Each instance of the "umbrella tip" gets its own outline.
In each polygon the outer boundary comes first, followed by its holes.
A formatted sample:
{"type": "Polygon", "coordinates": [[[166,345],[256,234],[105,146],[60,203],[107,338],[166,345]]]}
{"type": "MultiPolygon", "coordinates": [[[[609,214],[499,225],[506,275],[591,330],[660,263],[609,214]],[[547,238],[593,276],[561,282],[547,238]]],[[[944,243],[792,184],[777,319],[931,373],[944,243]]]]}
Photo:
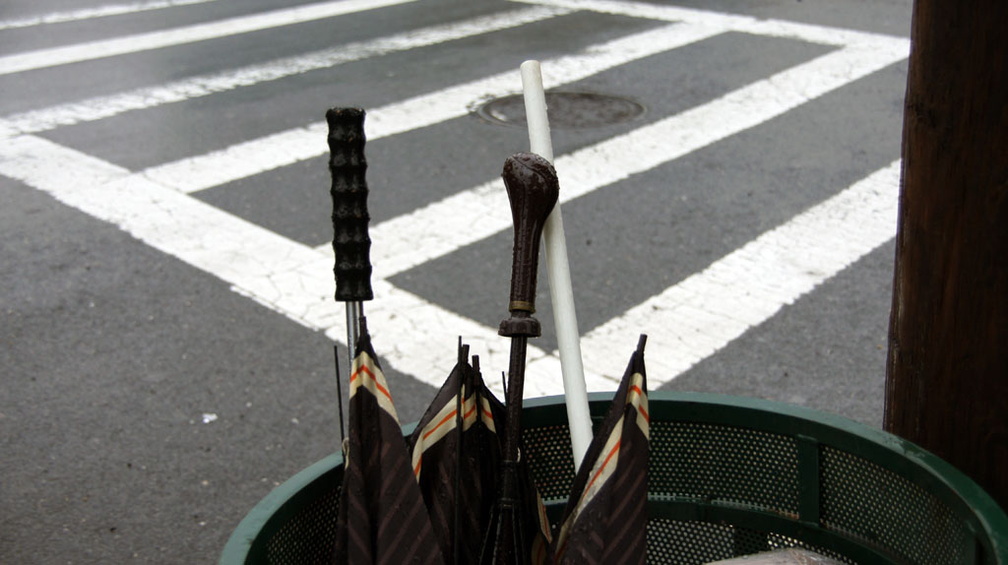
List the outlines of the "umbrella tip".
{"type": "Polygon", "coordinates": [[[639,337],[639,341],[638,342],[636,351],[642,354],[644,351],[647,339],[647,335],[642,333],[639,337]]]}

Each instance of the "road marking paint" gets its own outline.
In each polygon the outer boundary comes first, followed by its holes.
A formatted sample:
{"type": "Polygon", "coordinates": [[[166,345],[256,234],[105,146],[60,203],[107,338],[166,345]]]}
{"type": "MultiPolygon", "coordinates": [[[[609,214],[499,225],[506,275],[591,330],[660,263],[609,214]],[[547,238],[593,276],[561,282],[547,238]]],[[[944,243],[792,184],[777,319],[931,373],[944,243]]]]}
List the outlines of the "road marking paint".
{"type": "MultiPolygon", "coordinates": [[[[859,46],[837,50],[731,92],[705,104],[557,158],[555,164],[561,183],[561,202],[566,202],[668,162],[774,118],[815,98],[906,57],[905,45],[892,44],[888,50],[859,46]]],[[[375,275],[386,278],[475,242],[511,228],[510,210],[500,179],[495,179],[372,227],[372,258],[375,275]]]]}
{"type": "MultiPolygon", "coordinates": [[[[766,319],[894,236],[898,161],[758,238],[703,270],[587,333],[583,342],[590,390],[612,389],[633,343],[622,349],[621,336],[649,332],[649,378],[659,387],[766,319]]],[[[177,163],[136,173],[35,136],[25,135],[6,140],[0,147],[0,173],[25,182],[93,216],[112,223],[150,245],[229,282],[234,290],[340,342],[342,315],[332,302],[331,249],[311,249],[177,191],[217,185],[203,168],[221,161],[190,159],[195,165],[189,178],[177,163]],[[184,174],[180,183],[162,175],[173,167],[184,174]]],[[[850,32],[858,42],[728,94],[712,102],[557,159],[567,201],[769,120],[822,94],[906,57],[908,41],[850,32]],[[591,167],[605,155],[611,166],[591,167]],[[613,164],[634,169],[619,171],[613,164]]],[[[390,367],[438,387],[455,359],[453,337],[440,348],[429,336],[462,336],[483,355],[485,368],[507,366],[508,347],[493,328],[455,314],[391,284],[384,278],[417,264],[394,247],[408,238],[399,235],[386,250],[383,242],[409,214],[375,226],[375,256],[390,266],[376,266],[376,302],[368,304],[369,324],[384,347],[390,367]]],[[[425,256],[428,260],[510,227],[499,189],[488,183],[413,213],[409,225],[432,214],[431,210],[451,203],[452,213],[438,217],[440,222],[488,205],[488,215],[461,230],[450,228],[432,242],[441,250],[425,256]]],[[[292,149],[286,160],[323,155],[325,126],[314,125],[253,141],[272,151],[292,149]]],[[[377,121],[371,113],[372,140],[465,114],[448,114],[399,123],[412,105],[442,94],[437,93],[383,108],[377,121]]],[[[527,396],[562,393],[557,357],[534,347],[529,351],[527,396]]],[[[490,87],[474,97],[468,90],[462,107],[480,96],[518,90],[517,79],[509,73],[447,89],[457,94],[477,83],[490,87]]],[[[676,24],[673,29],[702,38],[723,32],[725,23],[686,14],[701,25],[676,24]]],[[[226,174],[247,176],[267,169],[249,172],[246,163],[257,158],[237,148],[232,148],[245,164],[226,174]]],[[[758,29],[761,22],[741,17],[730,25],[758,29]]],[[[589,53],[557,60],[593,61],[589,53]]],[[[576,5],[619,6],[599,0],[576,5]]],[[[420,246],[412,235],[410,253],[420,246]]],[[[625,47],[647,50],[630,42],[625,47]]],[[[571,75],[586,71],[572,67],[571,75]]],[[[557,6],[567,0],[549,0],[557,6]]]]}
{"type": "Polygon", "coordinates": [[[760,35],[793,39],[829,45],[846,46],[887,41],[906,42],[904,38],[868,32],[774,19],[765,19],[742,15],[679,7],[621,0],[511,0],[521,3],[562,7],[640,18],[667,21],[677,21],[720,28],[726,31],[733,31],[760,35]]]}
{"type": "Polygon", "coordinates": [[[148,0],[146,1],[123,4],[110,4],[75,10],[51,13],[14,19],[0,20],[0,30],[29,27],[40,25],[62,23],[149,11],[167,8],[212,2],[217,0],[148,0]]]}
{"type": "MultiPolygon", "coordinates": [[[[345,342],[342,307],[333,301],[332,256],[286,238],[177,191],[138,176],[121,167],[38,137],[27,135],[9,139],[0,146],[0,173],[53,195],[59,201],[116,226],[150,246],[230,283],[233,290],[313,330],[322,330],[334,341],[345,342]]],[[[373,282],[376,300],[365,305],[370,328],[390,367],[438,388],[456,361],[456,335],[473,345],[488,367],[507,367],[510,346],[491,328],[458,315],[379,279],[373,282]]],[[[557,394],[563,391],[557,359],[534,346],[529,348],[528,359],[538,362],[530,374],[529,395],[557,394]]],[[[487,378],[495,390],[503,392],[494,378],[487,378]]],[[[605,382],[590,373],[589,382],[605,382]]]]}
{"type": "MultiPolygon", "coordinates": [[[[293,245],[285,238],[212,206],[132,174],[124,168],[35,136],[18,136],[0,144],[0,173],[22,181],[52,195],[64,203],[117,226],[149,245],[213,274],[267,304],[283,300],[284,290],[275,286],[270,278],[273,272],[296,272],[303,265],[317,260],[319,253],[293,245]]],[[[320,314],[311,308],[312,302],[330,291],[307,285],[300,289],[302,305],[285,307],[291,317],[311,327],[322,325],[320,314]]]]}
{"type": "Polygon", "coordinates": [[[276,10],[211,22],[72,45],[33,51],[0,57],[0,75],[9,74],[167,47],[290,25],[412,2],[417,0],[338,0],[276,10]]]}
{"type": "MultiPolygon", "coordinates": [[[[488,386],[500,395],[504,394],[499,372],[509,367],[510,341],[498,335],[497,329],[454,313],[380,279],[374,279],[373,284],[376,300],[365,303],[364,310],[377,347],[396,369],[435,387],[440,387],[454,363],[457,343],[453,337],[460,336],[480,358],[488,386]]],[[[559,359],[531,343],[528,348],[524,394],[526,398],[550,395],[564,394],[559,359]]],[[[588,368],[585,373],[589,390],[612,390],[615,382],[588,368]]],[[[345,327],[341,324],[326,332],[334,341],[345,341],[345,327]]],[[[331,272],[332,257],[325,258],[326,273],[331,272]]]]}
{"type": "MultiPolygon", "coordinates": [[[[241,143],[216,151],[149,168],[143,172],[147,176],[186,192],[194,192],[227,183],[328,153],[325,141],[328,127],[323,121],[304,127],[291,129],[241,143]]],[[[367,111],[365,129],[368,139],[372,140],[428,126],[466,115],[474,101],[502,94],[522,91],[518,73],[509,71],[367,111]]],[[[594,46],[579,54],[560,57],[542,63],[549,73],[551,87],[575,81],[623,64],[685,45],[718,34],[721,30],[680,24],[674,24],[594,46]]]]}
{"type": "Polygon", "coordinates": [[[648,333],[648,382],[654,389],[674,379],[695,364],[712,355],[751,328],[763,323],[782,309],[895,236],[897,219],[900,162],[896,161],[823,202],[796,216],[784,224],[767,232],[697,273],[589,332],[582,339],[586,367],[614,377],[622,373],[623,340],[641,333],[648,333]]]}
{"type": "MultiPolygon", "coordinates": [[[[895,235],[899,166],[898,161],[761,236],[676,285],[589,332],[583,338],[589,390],[610,390],[623,370],[623,337],[649,333],[649,380],[657,388],[759,324],[895,235]]],[[[0,172],[49,193],[62,202],[116,225],[145,243],[228,282],[233,289],[339,342],[343,328],[339,307],[332,303],[331,257],[171,189],[130,174],[127,170],[35,136],[20,136],[0,148],[0,172]]],[[[367,317],[391,367],[433,386],[439,386],[453,363],[454,338],[440,345],[429,336],[462,336],[483,358],[485,368],[507,366],[508,346],[492,328],[458,315],[377,278],[374,285],[376,300],[367,304],[367,317]]],[[[558,359],[533,346],[529,351],[527,396],[562,393],[558,359]]],[[[487,379],[500,392],[496,379],[487,379]]]]}
{"type": "Polygon", "coordinates": [[[139,88],[128,91],[11,115],[0,121],[0,136],[42,132],[63,126],[103,119],[131,111],[152,108],[162,105],[210,95],[364,59],[436,44],[515,27],[568,13],[567,8],[531,7],[504,13],[492,14],[463,21],[447,23],[366,41],[356,42],[307,54],[282,58],[267,62],[189,78],[160,85],[139,88]]]}

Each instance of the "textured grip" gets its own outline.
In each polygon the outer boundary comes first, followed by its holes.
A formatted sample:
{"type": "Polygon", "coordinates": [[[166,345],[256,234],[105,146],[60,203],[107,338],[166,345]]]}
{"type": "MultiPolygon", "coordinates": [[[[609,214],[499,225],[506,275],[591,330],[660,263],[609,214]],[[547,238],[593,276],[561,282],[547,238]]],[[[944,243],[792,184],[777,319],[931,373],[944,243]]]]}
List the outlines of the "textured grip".
{"type": "Polygon", "coordinates": [[[368,187],[365,180],[367,164],[364,154],[365,136],[363,128],[365,113],[361,108],[335,108],[327,111],[326,116],[329,128],[327,141],[330,149],[329,167],[332,180],[330,192],[332,200],[333,246],[335,257],[334,271],[336,284],[335,300],[353,302],[372,299],[371,274],[372,270],[369,254],[371,242],[368,233],[369,216],[367,206],[368,187]]]}

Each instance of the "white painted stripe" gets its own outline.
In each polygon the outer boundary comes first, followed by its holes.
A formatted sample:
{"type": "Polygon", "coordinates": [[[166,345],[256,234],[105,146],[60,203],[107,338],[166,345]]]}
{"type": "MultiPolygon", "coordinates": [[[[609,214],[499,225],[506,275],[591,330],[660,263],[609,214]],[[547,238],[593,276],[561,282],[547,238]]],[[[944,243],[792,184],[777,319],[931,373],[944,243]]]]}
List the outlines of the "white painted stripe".
{"type": "MultiPolygon", "coordinates": [[[[557,158],[555,164],[561,182],[561,201],[566,202],[658,166],[778,116],[808,101],[906,57],[908,46],[903,42],[888,42],[888,48],[850,47],[830,53],[729,93],[708,103],[649,125],[557,158]]],[[[377,276],[388,277],[451,252],[461,247],[511,228],[510,210],[500,179],[495,179],[372,227],[372,259],[377,276]]]]}
{"type": "Polygon", "coordinates": [[[295,7],[171,29],[40,50],[0,57],[0,75],[15,73],[126,54],[285,26],[416,1],[412,0],[339,0],[295,7]]]}
{"type": "MultiPolygon", "coordinates": [[[[0,173],[50,194],[62,202],[116,226],[149,245],[217,277],[240,293],[312,329],[323,330],[336,342],[344,335],[342,306],[333,302],[332,256],[290,240],[198,200],[99,159],[34,136],[18,136],[0,144],[0,173]]],[[[390,367],[438,388],[457,360],[457,336],[461,336],[481,357],[489,385],[500,395],[502,387],[489,369],[508,366],[509,343],[492,328],[460,316],[380,280],[374,280],[375,300],[367,304],[365,311],[376,348],[390,367]]],[[[526,392],[529,397],[563,392],[558,360],[538,348],[529,347],[529,359],[538,360],[537,369],[530,370],[526,392]]],[[[596,375],[588,374],[589,382],[603,382],[596,375]]]]}
{"type": "Polygon", "coordinates": [[[34,136],[19,136],[0,143],[0,172],[51,194],[64,203],[117,226],[153,247],[213,274],[267,304],[285,303],[284,309],[292,318],[315,328],[335,324],[339,318],[335,312],[323,313],[312,304],[331,292],[331,285],[322,280],[302,287],[303,296],[297,305],[284,294],[296,292],[286,283],[295,281],[273,279],[275,273],[298,273],[305,265],[320,264],[321,255],[310,248],[294,245],[287,239],[219,209],[135,175],[123,168],[34,136]]]}
{"type": "Polygon", "coordinates": [[[896,230],[900,165],[897,161],[763,235],[672,287],[590,332],[583,339],[586,364],[599,372],[615,375],[622,371],[620,342],[628,335],[648,333],[648,380],[651,387],[656,388],[672,380],[698,362],[715,353],[749,329],[762,323],[793,302],[895,236],[896,230]]]}
{"type": "MultiPolygon", "coordinates": [[[[637,333],[648,332],[649,381],[655,389],[772,315],[894,236],[899,174],[898,161],[762,236],[670,289],[590,332],[583,339],[590,391],[612,389],[637,333]]],[[[340,340],[342,317],[331,300],[330,257],[180,193],[130,174],[124,169],[34,136],[21,136],[0,147],[0,173],[50,193],[62,202],[116,225],[146,243],[230,283],[234,289],[313,329],[325,329],[329,338],[340,340]]],[[[376,301],[368,303],[367,314],[376,345],[392,367],[436,387],[455,363],[455,340],[447,336],[461,335],[481,355],[484,368],[507,367],[508,344],[492,329],[441,308],[381,280],[375,280],[376,301]]],[[[530,347],[526,397],[562,393],[558,359],[534,347],[530,347]]],[[[488,372],[487,382],[500,394],[500,382],[488,372]]]]}
{"type": "MultiPolygon", "coordinates": [[[[328,151],[325,141],[328,128],[324,121],[305,127],[288,130],[205,154],[150,168],[144,172],[147,176],[186,192],[193,192],[233,181],[324,154],[328,151]]],[[[521,90],[520,78],[516,72],[509,71],[367,111],[365,130],[369,140],[373,140],[424,127],[466,115],[474,101],[521,90]]],[[[548,87],[569,83],[620,65],[697,41],[719,33],[717,29],[676,24],[645,32],[635,34],[590,48],[587,52],[543,61],[543,67],[549,75],[548,87]]]]}
{"type": "Polygon", "coordinates": [[[149,0],[124,4],[110,4],[69,11],[51,13],[14,19],[0,20],[0,30],[29,27],[40,25],[62,23],[149,11],[167,8],[212,2],[217,0],[149,0]]]}
{"type": "MultiPolygon", "coordinates": [[[[895,221],[866,218],[862,215],[878,209],[880,219],[896,206],[875,199],[863,187],[896,182],[875,179],[880,175],[899,176],[894,165],[804,215],[754,242],[624,315],[590,332],[586,339],[589,390],[612,389],[639,331],[649,332],[649,379],[658,387],[696,362],[693,358],[676,364],[675,344],[701,327],[706,351],[693,344],[683,350],[709,355],[892,236],[895,221]],[[796,283],[730,290],[724,278],[745,268],[745,283],[763,276],[764,261],[778,270],[791,265],[790,282],[800,272],[796,283]],[[745,292],[753,306],[747,316],[737,315],[738,304],[725,301],[745,292]],[[851,224],[869,233],[863,240],[850,236],[855,227],[836,237],[837,227],[851,224]],[[648,308],[668,308],[670,313],[656,322],[648,308]],[[691,309],[700,312],[683,326],[674,325],[691,309]],[[889,236],[871,227],[876,221],[889,224],[889,236]],[[834,254],[836,260],[809,261],[816,254],[834,254]],[[675,292],[704,298],[691,304],[675,292]],[[781,247],[781,242],[807,242],[801,247],[781,247]],[[774,249],[797,256],[771,256],[774,249]],[[846,252],[836,252],[839,244],[847,244],[846,252]],[[744,318],[739,324],[728,323],[735,317],[744,318]]],[[[78,152],[32,136],[20,136],[0,144],[0,172],[45,191],[94,216],[113,223],[147,243],[227,281],[236,290],[338,341],[343,319],[332,302],[331,252],[310,249],[178,192],[167,185],[78,152]]],[[[566,201],[763,122],[821,94],[906,56],[906,41],[862,42],[748,86],[716,101],[612,140],[614,147],[595,146],[558,159],[566,201]],[[622,151],[623,155],[609,155],[619,167],[643,158],[647,161],[630,172],[581,170],[583,160],[599,160],[585,151],[622,151]],[[578,183],[602,173],[593,186],[578,183]],[[772,111],[759,110],[768,103],[772,111]],[[667,154],[662,146],[675,148],[667,154]]],[[[456,360],[454,335],[461,335],[482,356],[490,384],[501,390],[492,368],[507,367],[508,345],[491,327],[463,318],[379,279],[375,281],[376,300],[368,305],[369,326],[390,366],[437,387],[456,360]],[[429,336],[446,336],[442,345],[429,336]]],[[[533,347],[529,352],[527,396],[562,393],[557,359],[533,347]]],[[[485,234],[453,241],[443,253],[511,226],[507,217],[503,226],[485,234]]],[[[467,209],[468,229],[478,231],[487,218],[475,218],[467,209]]],[[[439,222],[461,214],[457,207],[439,222]]],[[[389,269],[397,273],[407,261],[389,269]]]]}
{"type": "MultiPolygon", "coordinates": [[[[471,345],[471,351],[480,356],[482,368],[487,385],[499,395],[504,395],[500,373],[509,366],[510,342],[497,334],[496,327],[492,327],[458,315],[388,283],[384,280],[376,278],[373,282],[375,300],[365,305],[365,311],[376,347],[398,369],[432,386],[439,387],[454,364],[457,344],[452,336],[462,336],[464,342],[471,345]]],[[[559,359],[532,344],[528,348],[524,394],[528,398],[549,395],[564,394],[559,359]]],[[[603,377],[589,367],[586,372],[587,390],[612,390],[614,381],[603,377]]],[[[332,340],[338,341],[345,328],[340,324],[325,332],[332,340]]],[[[330,273],[332,260],[329,255],[324,262],[314,269],[327,267],[326,274],[330,273]]],[[[507,314],[503,305],[501,319],[507,314]]]]}
{"type": "Polygon", "coordinates": [[[400,51],[422,47],[515,27],[567,13],[563,8],[533,7],[419,29],[377,39],[352,43],[303,55],[282,58],[267,62],[189,78],[161,85],[139,88],[124,92],[12,115],[0,121],[0,136],[42,132],[58,127],[107,118],[129,111],[151,108],[275,80],[294,75],[400,51]]]}
{"type": "Polygon", "coordinates": [[[830,45],[849,46],[901,38],[861,31],[774,19],[765,19],[742,15],[647,3],[618,0],[512,0],[518,2],[594,11],[603,13],[658,20],[683,22],[720,28],[724,30],[793,39],[830,45]]]}
{"type": "MultiPolygon", "coordinates": [[[[906,57],[909,48],[904,41],[888,41],[874,46],[860,46],[838,50],[732,92],[712,102],[629,133],[557,158],[556,165],[561,177],[561,199],[567,201],[662,164],[778,116],[808,101],[906,57]]],[[[511,220],[505,194],[497,179],[426,207],[372,227],[372,258],[376,277],[385,278],[502,231],[511,229],[511,220]]],[[[595,353],[605,350],[617,364],[623,363],[627,351],[632,351],[640,330],[631,330],[620,339],[616,334],[608,336],[609,349],[594,341],[582,347],[596,350],[585,358],[596,362],[595,353]]],[[[609,390],[617,383],[623,368],[621,364],[611,371],[585,363],[592,368],[588,380],[588,390],[609,390]]],[[[559,363],[554,355],[531,357],[526,365],[529,375],[559,375],[559,363]]],[[[559,394],[563,391],[553,387],[554,379],[544,378],[542,394],[559,394]]],[[[655,357],[649,340],[649,361],[655,357]]]]}

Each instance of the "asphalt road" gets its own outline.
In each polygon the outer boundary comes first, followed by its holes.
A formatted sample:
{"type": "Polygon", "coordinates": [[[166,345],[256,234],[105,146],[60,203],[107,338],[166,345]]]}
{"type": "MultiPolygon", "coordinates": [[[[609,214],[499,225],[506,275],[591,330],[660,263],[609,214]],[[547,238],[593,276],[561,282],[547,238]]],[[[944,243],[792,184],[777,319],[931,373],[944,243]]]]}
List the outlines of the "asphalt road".
{"type": "MultiPolygon", "coordinates": [[[[415,0],[326,2],[205,0],[125,1],[14,0],[0,8],[0,371],[0,563],[211,563],[242,516],[274,486],[334,450],[339,441],[331,345],[344,335],[342,305],[333,304],[324,112],[333,105],[366,107],[376,298],[364,307],[403,423],[417,419],[453,362],[457,335],[473,345],[488,376],[504,370],[507,345],[493,330],[506,313],[511,220],[498,176],[505,157],[528,146],[524,128],[485,120],[474,112],[483,102],[520,91],[519,63],[541,59],[547,88],[631,99],[646,110],[629,121],[586,127],[576,115],[552,130],[574,286],[590,390],[612,389],[641,332],[647,333],[650,388],[739,394],[806,405],[878,426],[881,418],[911,0],[793,0],[613,2],[415,0]]],[[[544,333],[530,355],[529,395],[560,392],[546,277],[541,278],[539,304],[544,333]]]]}

